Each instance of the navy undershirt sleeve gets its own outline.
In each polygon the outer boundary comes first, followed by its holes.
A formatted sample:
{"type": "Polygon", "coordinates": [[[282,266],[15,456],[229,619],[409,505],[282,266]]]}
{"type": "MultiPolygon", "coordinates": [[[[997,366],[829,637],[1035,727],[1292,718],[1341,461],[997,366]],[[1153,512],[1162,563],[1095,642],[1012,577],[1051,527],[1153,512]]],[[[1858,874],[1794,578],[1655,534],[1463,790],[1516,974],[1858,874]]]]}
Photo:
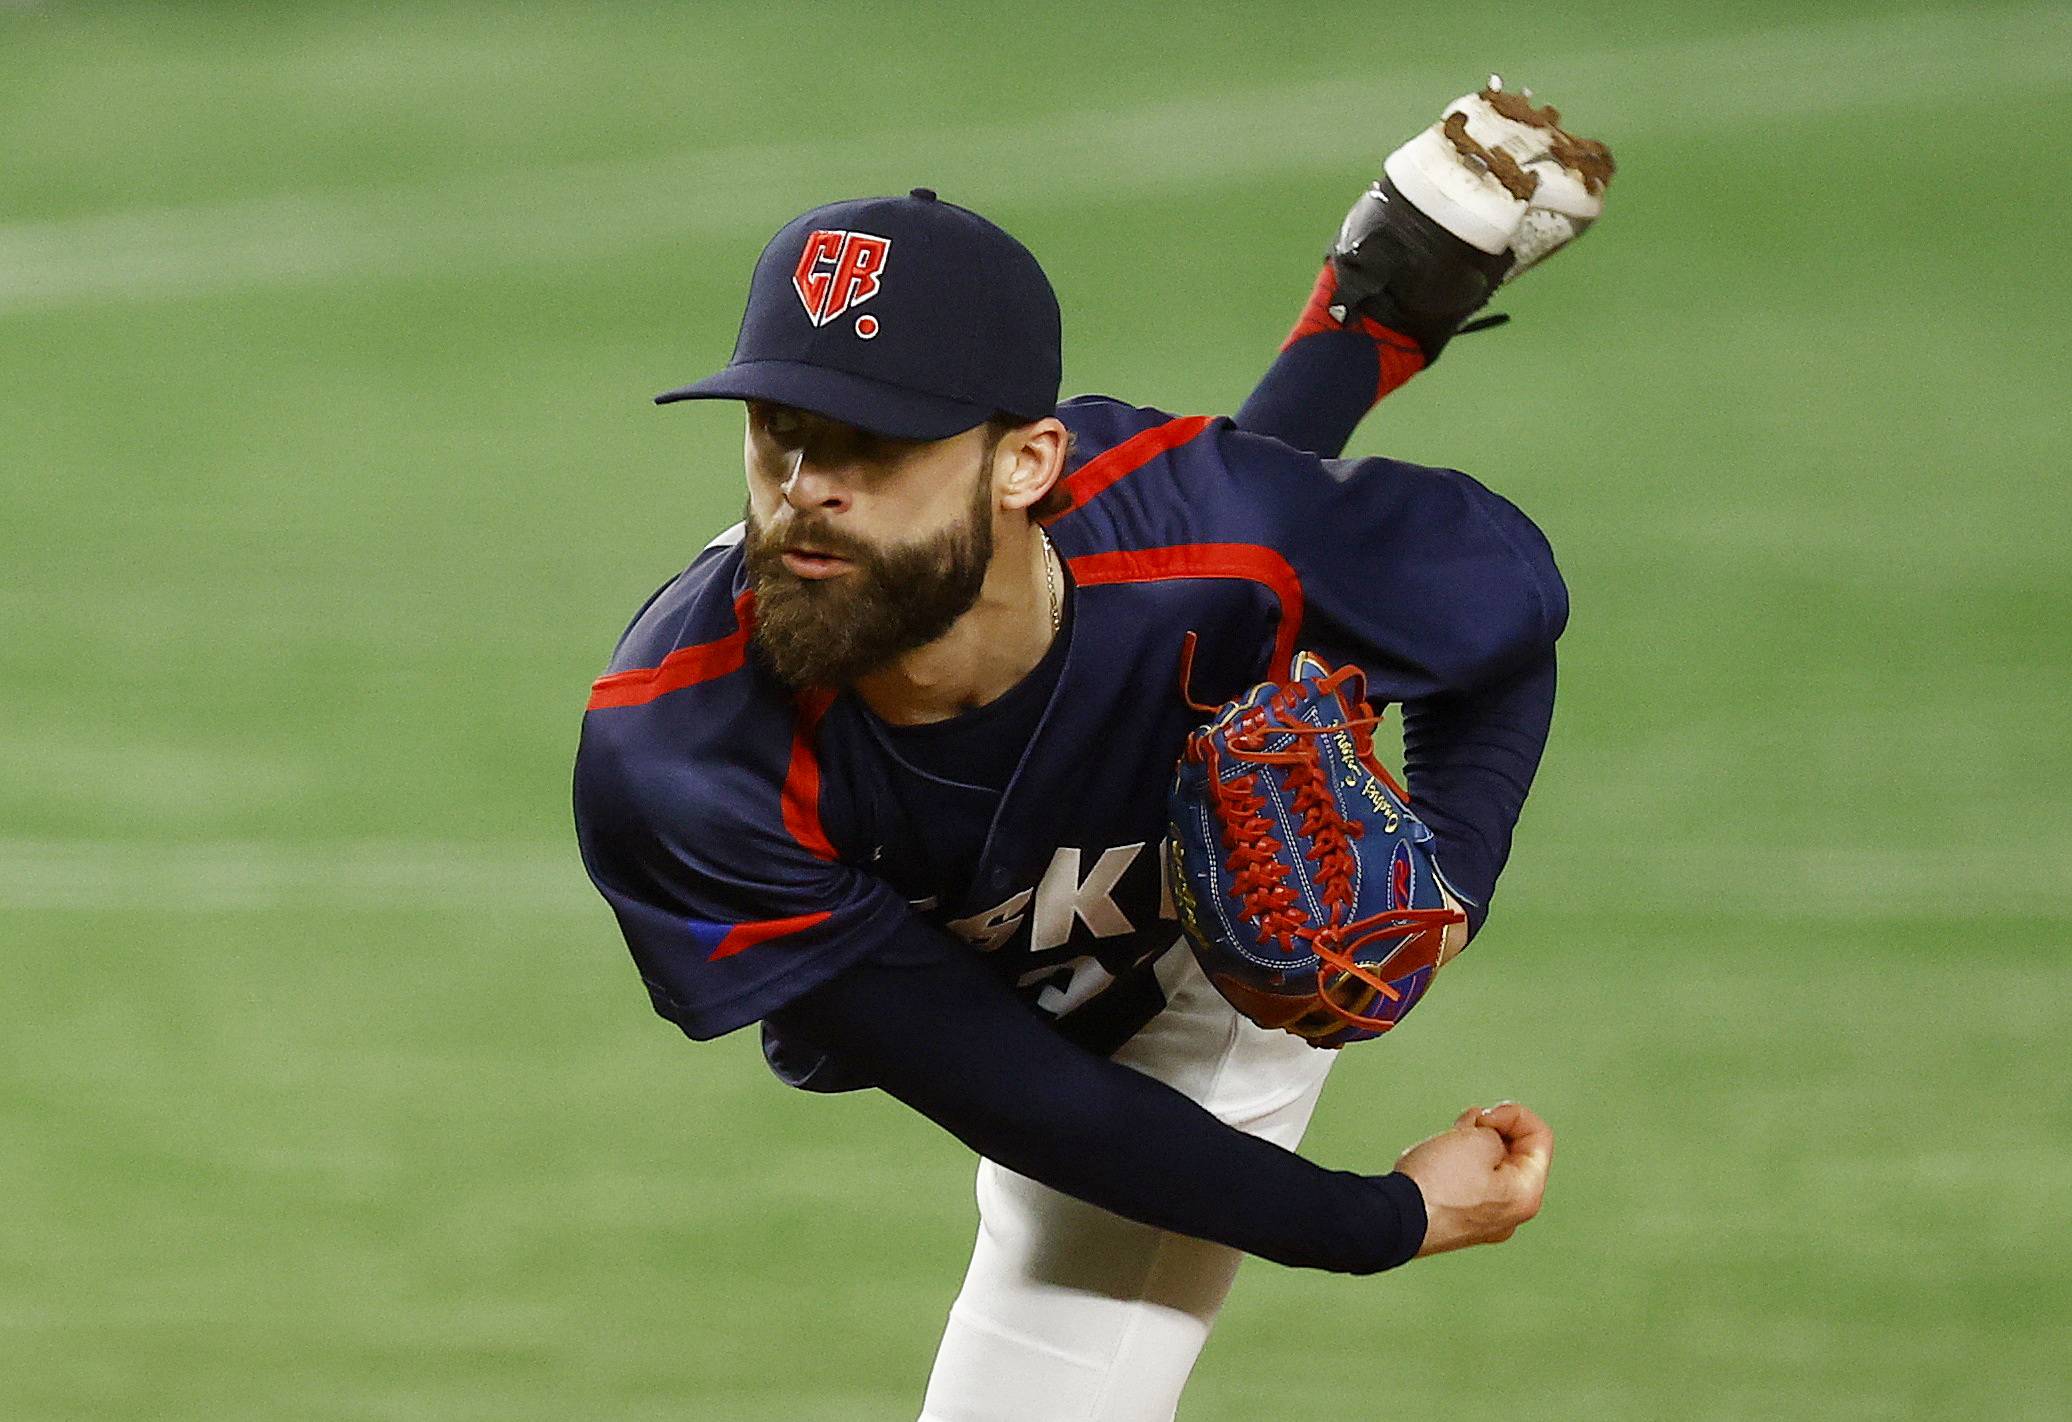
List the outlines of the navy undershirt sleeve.
{"type": "Polygon", "coordinates": [[[1118,1215],[1162,1229],[1209,1240],[1291,1266],[1364,1274],[1389,1269],[1415,1256],[1427,1224],[1416,1182],[1398,1173],[1375,1177],[1331,1170],[1229,1126],[1166,1085],[1064,1040],[966,948],[919,921],[900,944],[851,966],[769,1019],[788,1039],[807,1041],[944,1128],[988,1159],[1118,1215]]]}
{"type": "Polygon", "coordinates": [[[1556,666],[1553,650],[1509,677],[1468,696],[1419,700],[1403,705],[1405,779],[1418,815],[1434,830],[1436,858],[1446,877],[1467,900],[1471,936],[1480,929],[1548,737],[1555,698],[1556,666]]]}
{"type": "MultiPolygon", "coordinates": [[[[1479,931],[1550,731],[1555,692],[1555,662],[1552,650],[1502,681],[1469,694],[1412,701],[1403,706],[1406,781],[1419,814],[1435,831],[1437,861],[1451,884],[1466,898],[1471,934],[1479,931]]],[[[1373,403],[1378,356],[1373,341],[1355,330],[1313,334],[1282,350],[1236,416],[1236,424],[1324,458],[1337,457],[1373,403]]]]}
{"type": "Polygon", "coordinates": [[[1336,458],[1376,401],[1379,356],[1373,340],[1356,330],[1318,332],[1283,349],[1234,417],[1237,428],[1271,437],[1323,458],[1336,458]]]}

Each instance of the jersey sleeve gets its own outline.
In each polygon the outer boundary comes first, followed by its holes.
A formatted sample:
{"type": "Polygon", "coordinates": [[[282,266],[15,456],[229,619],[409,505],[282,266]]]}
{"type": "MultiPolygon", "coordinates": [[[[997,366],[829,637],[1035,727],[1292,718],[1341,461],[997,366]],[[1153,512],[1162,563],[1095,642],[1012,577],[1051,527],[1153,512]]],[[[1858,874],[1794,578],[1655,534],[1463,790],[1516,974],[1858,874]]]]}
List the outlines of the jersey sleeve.
{"type": "Polygon", "coordinates": [[[657,1012],[695,1039],[711,1039],[763,1018],[884,944],[912,917],[912,910],[887,883],[801,843],[785,824],[780,785],[749,755],[684,757],[660,747],[644,719],[622,711],[594,711],[586,718],[575,770],[575,825],[586,869],[613,911],[657,1012]]]}
{"type": "Polygon", "coordinates": [[[1291,567],[1303,600],[1301,644],[1363,667],[1376,700],[1400,702],[1477,690],[1542,657],[1565,627],[1568,595],[1545,537],[1518,508],[1463,473],[1377,458],[1348,461],[1318,458],[1228,426],[1219,432],[1221,461],[1249,523],[1291,567]]]}
{"type": "Polygon", "coordinates": [[[1069,1041],[1027,1006],[978,957],[930,926],[920,923],[896,956],[868,956],[776,1016],[785,1036],[814,1042],[855,1084],[872,1083],[955,1135],[985,1158],[1111,1213],[1158,1228],[1224,1244],[1287,1265],[1362,1274],[1392,1268],[1416,1255],[1428,1227],[1423,1197],[1415,1182],[1400,1174],[1373,1177],[1329,1169],[1220,1121],[1197,1103],[1157,1080],[1069,1041]]]}

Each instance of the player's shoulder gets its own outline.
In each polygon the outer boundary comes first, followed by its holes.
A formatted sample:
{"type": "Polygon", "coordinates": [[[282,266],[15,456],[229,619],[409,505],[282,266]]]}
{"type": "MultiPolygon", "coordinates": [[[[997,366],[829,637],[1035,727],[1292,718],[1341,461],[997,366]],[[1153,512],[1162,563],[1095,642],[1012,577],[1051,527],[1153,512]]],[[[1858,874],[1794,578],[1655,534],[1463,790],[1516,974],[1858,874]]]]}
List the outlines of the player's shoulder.
{"type": "Polygon", "coordinates": [[[576,835],[585,868],[614,912],[658,1012],[696,1039],[716,1037],[767,1015],[871,950],[904,919],[906,903],[880,881],[850,868],[841,851],[861,843],[847,779],[822,780],[819,746],[832,697],[821,691],[792,692],[749,652],[755,612],[736,537],[712,545],[644,604],[590,693],[575,760],[572,799],[576,835]]]}
{"type": "Polygon", "coordinates": [[[1261,479],[1319,477],[1323,461],[1276,440],[1239,430],[1228,417],[1175,414],[1102,396],[1080,396],[1061,405],[1057,414],[1074,436],[1071,459],[1059,488],[1069,507],[1050,527],[1079,551],[1102,546],[1124,548],[1173,544],[1220,536],[1256,516],[1261,479]]]}
{"type": "Polygon", "coordinates": [[[595,797],[623,800],[680,823],[729,822],[726,805],[772,805],[789,768],[797,720],[811,713],[749,654],[755,603],[744,572],[739,527],[725,533],[648,599],[624,632],[605,670],[591,683],[578,755],[578,787],[595,797]]]}
{"type": "Polygon", "coordinates": [[[745,652],[744,618],[750,607],[742,555],[742,526],[737,524],[721,533],[686,567],[651,594],[624,629],[604,672],[593,685],[592,709],[646,704],[670,685],[692,685],[729,674],[741,665],[740,653],[745,652]]]}

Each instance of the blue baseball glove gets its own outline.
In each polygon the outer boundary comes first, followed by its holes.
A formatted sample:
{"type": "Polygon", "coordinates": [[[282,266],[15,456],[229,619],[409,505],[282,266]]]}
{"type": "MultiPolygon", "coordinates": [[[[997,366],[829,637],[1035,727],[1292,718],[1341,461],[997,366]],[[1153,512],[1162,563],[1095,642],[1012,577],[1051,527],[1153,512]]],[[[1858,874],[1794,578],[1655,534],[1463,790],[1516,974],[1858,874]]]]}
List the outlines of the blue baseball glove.
{"type": "Polygon", "coordinates": [[[1188,738],[1169,797],[1173,894],[1186,937],[1207,977],[1237,1010],[1253,1021],[1331,1048],[1381,1035],[1402,1019],[1426,991],[1440,964],[1448,927],[1466,922],[1432,858],[1432,831],[1409,810],[1408,796],[1373,755],[1372,732],[1379,719],[1366,705],[1364,675],[1355,667],[1333,668],[1307,652],[1297,655],[1288,682],[1258,684],[1188,738]]]}

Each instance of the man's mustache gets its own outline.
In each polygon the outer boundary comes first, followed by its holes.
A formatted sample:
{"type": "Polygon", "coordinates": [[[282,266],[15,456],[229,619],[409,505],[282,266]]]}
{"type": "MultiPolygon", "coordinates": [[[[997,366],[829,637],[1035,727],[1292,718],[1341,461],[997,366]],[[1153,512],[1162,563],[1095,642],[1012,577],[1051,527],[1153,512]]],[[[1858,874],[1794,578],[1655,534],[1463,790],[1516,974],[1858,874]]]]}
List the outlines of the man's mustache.
{"type": "Polygon", "coordinates": [[[814,520],[794,517],[777,526],[759,526],[751,521],[750,530],[756,550],[773,559],[784,550],[793,547],[804,547],[820,553],[843,558],[861,564],[872,563],[877,551],[864,541],[814,520]]]}

